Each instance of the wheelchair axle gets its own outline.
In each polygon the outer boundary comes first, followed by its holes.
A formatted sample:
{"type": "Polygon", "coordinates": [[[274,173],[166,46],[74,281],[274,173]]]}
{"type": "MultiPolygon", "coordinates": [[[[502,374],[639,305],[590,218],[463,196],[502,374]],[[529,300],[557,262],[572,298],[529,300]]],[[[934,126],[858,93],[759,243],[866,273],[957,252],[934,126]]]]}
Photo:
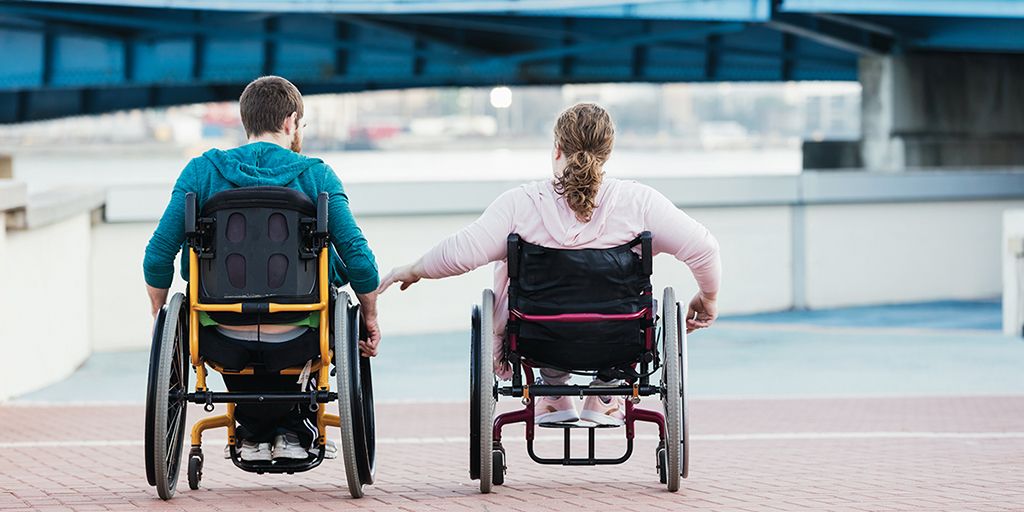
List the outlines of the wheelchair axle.
{"type": "Polygon", "coordinates": [[[266,403],[309,403],[311,407],[315,404],[332,402],[338,399],[338,393],[328,391],[318,390],[302,393],[277,392],[269,393],[244,393],[222,392],[199,392],[182,394],[178,392],[172,393],[171,399],[175,400],[183,398],[189,402],[198,404],[211,405],[215,403],[253,404],[266,403]]]}
{"type": "MultiPolygon", "coordinates": [[[[528,393],[530,397],[545,396],[634,396],[634,386],[618,386],[608,387],[573,385],[530,385],[528,393]]],[[[516,397],[523,396],[525,386],[513,386],[498,387],[499,395],[516,397]]],[[[637,396],[650,396],[659,394],[663,391],[659,386],[641,385],[636,388],[637,396]]]]}

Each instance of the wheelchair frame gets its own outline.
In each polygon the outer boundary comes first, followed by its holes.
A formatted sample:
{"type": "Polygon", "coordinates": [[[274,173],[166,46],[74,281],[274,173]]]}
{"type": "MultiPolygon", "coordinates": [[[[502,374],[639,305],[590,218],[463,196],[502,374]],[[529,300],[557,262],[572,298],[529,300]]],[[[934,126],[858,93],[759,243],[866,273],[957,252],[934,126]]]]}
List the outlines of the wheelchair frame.
{"type": "MultiPolygon", "coordinates": [[[[680,308],[672,288],[665,288],[661,306],[664,311],[660,318],[655,315],[656,304],[635,312],[622,314],[577,313],[553,315],[530,315],[511,308],[504,346],[512,367],[512,385],[502,385],[494,378],[490,346],[494,296],[490,289],[484,291],[482,303],[474,307],[472,313],[470,478],[480,481],[480,492],[489,493],[492,485],[503,485],[506,468],[506,453],[501,443],[503,427],[515,423],[524,423],[528,456],[539,464],[582,466],[622,464],[633,454],[636,421],[649,422],[658,425],[660,442],[655,453],[660,480],[672,492],[678,491],[680,478],[688,477],[689,446],[685,389],[687,357],[686,352],[686,336],[680,308]],[[600,321],[632,321],[643,318],[649,323],[644,329],[645,353],[633,366],[640,365],[638,376],[626,379],[628,384],[612,387],[581,385],[535,385],[533,368],[517,354],[516,322],[550,322],[573,323],[600,321]],[[595,429],[613,426],[572,423],[535,424],[535,398],[539,396],[626,396],[624,424],[626,441],[625,453],[618,458],[599,458],[595,456],[595,429]],[[563,456],[559,458],[538,457],[534,449],[536,427],[563,428],[563,456]],[[588,429],[587,457],[571,457],[571,431],[579,428],[588,429]],[[493,406],[500,396],[521,398],[524,408],[493,417],[493,406]],[[667,414],[636,407],[641,397],[661,396],[667,414]],[[659,369],[662,373],[661,383],[651,385],[650,376],[659,369]],[[657,345],[659,319],[662,349],[660,354],[657,345]],[[491,453],[490,461],[484,456],[487,452],[491,453]]],[[[643,270],[650,276],[650,233],[645,233],[640,236],[644,254],[643,270]]],[[[518,244],[518,235],[509,235],[509,279],[514,279],[514,244],[518,244]]]]}
{"type": "MultiPolygon", "coordinates": [[[[339,427],[342,432],[342,451],[350,493],[357,498],[363,495],[362,486],[372,484],[375,471],[375,446],[372,389],[369,359],[360,357],[358,350],[359,307],[351,304],[347,292],[338,292],[334,306],[335,323],[330,320],[331,307],[327,226],[327,193],[318,196],[315,241],[319,248],[317,266],[317,302],[290,304],[272,302],[202,303],[199,299],[199,252],[202,248],[203,223],[212,223],[212,219],[196,219],[196,195],[190,192],[186,197],[186,238],[189,262],[189,281],[186,295],[177,292],[162,309],[154,326],[154,340],[147,400],[146,437],[146,477],[162,499],[170,499],[175,492],[187,403],[202,404],[207,412],[212,412],[215,404],[226,403],[225,414],[198,419],[192,427],[188,469],[189,488],[198,490],[204,460],[201,448],[203,431],[218,428],[227,428],[229,454],[234,465],[246,471],[258,473],[293,473],[307,471],[320,465],[325,455],[327,426],[339,427]],[[207,386],[207,367],[224,375],[255,375],[252,365],[234,372],[201,357],[199,347],[199,330],[199,312],[254,313],[307,312],[319,314],[319,360],[308,367],[289,367],[275,373],[281,375],[317,374],[317,388],[306,392],[213,392],[207,386]],[[234,412],[236,404],[256,404],[260,403],[306,403],[316,414],[318,451],[309,459],[292,463],[249,462],[240,458],[237,447],[234,412]],[[166,444],[161,447],[158,433],[164,431],[158,421],[164,396],[169,404],[181,405],[180,416],[175,429],[162,436],[166,444]],[[182,365],[186,359],[196,374],[195,391],[187,392],[188,370],[180,368],[179,382],[167,381],[164,366],[182,365]],[[330,385],[330,362],[335,364],[339,390],[333,392],[330,385]],[[328,414],[320,404],[339,401],[339,415],[328,414]],[[335,350],[330,348],[331,328],[335,332],[335,350]],[[157,464],[158,453],[164,454],[165,465],[157,464]],[[166,395],[161,395],[162,382],[168,382],[166,395]],[[187,344],[183,339],[182,329],[187,332],[187,344]]],[[[169,428],[174,428],[170,417],[166,418],[169,428]]]]}

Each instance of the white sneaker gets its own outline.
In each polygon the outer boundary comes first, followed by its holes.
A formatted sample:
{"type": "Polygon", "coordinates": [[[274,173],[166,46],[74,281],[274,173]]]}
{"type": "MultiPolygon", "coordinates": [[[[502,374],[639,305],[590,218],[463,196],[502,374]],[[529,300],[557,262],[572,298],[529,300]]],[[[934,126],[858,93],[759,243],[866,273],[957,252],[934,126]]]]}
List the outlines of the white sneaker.
{"type": "Polygon", "coordinates": [[[307,450],[301,444],[297,435],[292,433],[288,433],[283,435],[279,435],[275,437],[272,455],[273,460],[282,459],[298,459],[303,460],[308,457],[307,450]]]}
{"type": "MultiPolygon", "coordinates": [[[[338,449],[335,443],[331,440],[327,438],[325,445],[324,459],[333,459],[337,458],[338,449]]],[[[308,450],[309,453],[314,456],[318,455],[319,447],[314,443],[308,450]]]]}
{"type": "MultiPolygon", "coordinates": [[[[272,455],[270,443],[257,443],[243,440],[238,450],[240,459],[251,462],[264,461],[272,461],[272,455]]],[[[230,450],[230,446],[226,444],[224,452],[224,459],[231,459],[230,450]]]]}

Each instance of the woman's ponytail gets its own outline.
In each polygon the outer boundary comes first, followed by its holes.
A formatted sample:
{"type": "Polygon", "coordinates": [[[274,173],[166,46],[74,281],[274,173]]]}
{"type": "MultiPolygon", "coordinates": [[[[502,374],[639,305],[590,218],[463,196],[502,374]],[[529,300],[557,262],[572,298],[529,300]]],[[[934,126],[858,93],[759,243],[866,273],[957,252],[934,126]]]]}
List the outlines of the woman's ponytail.
{"type": "Polygon", "coordinates": [[[592,103],[579,103],[565,110],[557,119],[554,130],[556,141],[565,158],[566,164],[560,176],[557,176],[554,183],[556,192],[562,195],[580,220],[589,221],[596,206],[596,197],[604,176],[603,165],[610,156],[614,138],[614,127],[608,113],[601,107],[592,103]]]}

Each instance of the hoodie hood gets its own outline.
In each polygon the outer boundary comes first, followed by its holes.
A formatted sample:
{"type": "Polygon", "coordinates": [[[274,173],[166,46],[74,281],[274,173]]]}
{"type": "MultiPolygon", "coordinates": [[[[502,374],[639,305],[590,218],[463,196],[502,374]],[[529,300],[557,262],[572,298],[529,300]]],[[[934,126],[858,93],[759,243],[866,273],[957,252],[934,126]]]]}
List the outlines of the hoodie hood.
{"type": "Polygon", "coordinates": [[[564,198],[556,192],[552,181],[539,181],[524,185],[524,190],[541,218],[544,227],[552,239],[569,248],[587,245],[601,238],[605,233],[609,216],[614,211],[618,196],[617,192],[621,184],[619,180],[605,177],[596,198],[597,206],[593,212],[591,220],[583,223],[577,219],[575,213],[568,205],[564,198]]]}
{"type": "Polygon", "coordinates": [[[203,154],[226,180],[238,187],[271,186],[286,186],[308,169],[322,163],[321,159],[306,157],[272,143],[262,142],[255,142],[229,150],[212,149],[203,154]]]}

